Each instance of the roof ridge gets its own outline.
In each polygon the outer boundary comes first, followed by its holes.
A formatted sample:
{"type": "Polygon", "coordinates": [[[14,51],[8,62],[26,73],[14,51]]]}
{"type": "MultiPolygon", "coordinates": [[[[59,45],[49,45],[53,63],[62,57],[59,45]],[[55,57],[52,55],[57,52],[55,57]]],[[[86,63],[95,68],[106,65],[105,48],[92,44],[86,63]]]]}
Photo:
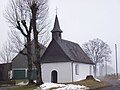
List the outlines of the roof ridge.
{"type": "Polygon", "coordinates": [[[63,39],[61,40],[66,41],[74,44],[79,45],[78,43],[71,41],[63,39]]]}

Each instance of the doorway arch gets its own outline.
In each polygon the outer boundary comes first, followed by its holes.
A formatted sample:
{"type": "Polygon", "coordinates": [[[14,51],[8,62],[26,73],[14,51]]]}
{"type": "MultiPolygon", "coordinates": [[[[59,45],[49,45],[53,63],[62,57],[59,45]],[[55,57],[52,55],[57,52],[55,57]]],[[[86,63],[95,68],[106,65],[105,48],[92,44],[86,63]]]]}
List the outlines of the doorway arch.
{"type": "Polygon", "coordinates": [[[56,83],[57,83],[57,71],[55,70],[54,69],[51,73],[51,82],[56,83]]]}

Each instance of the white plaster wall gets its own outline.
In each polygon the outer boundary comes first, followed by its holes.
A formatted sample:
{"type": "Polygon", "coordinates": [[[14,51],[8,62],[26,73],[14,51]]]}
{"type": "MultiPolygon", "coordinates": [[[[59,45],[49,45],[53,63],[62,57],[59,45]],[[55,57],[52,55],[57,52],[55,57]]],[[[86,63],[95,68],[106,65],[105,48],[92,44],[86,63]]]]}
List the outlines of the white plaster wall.
{"type": "Polygon", "coordinates": [[[94,74],[93,65],[91,65],[91,76],[92,74],[94,78],[94,74]]]}
{"type": "Polygon", "coordinates": [[[72,63],[70,62],[65,62],[63,63],[45,63],[41,65],[42,71],[42,77],[44,82],[51,82],[51,73],[54,69],[55,70],[58,72],[58,83],[69,82],[73,81],[72,80],[72,63]]]}
{"type": "Polygon", "coordinates": [[[86,78],[87,75],[90,75],[90,65],[88,64],[77,63],[73,63],[73,81],[78,81],[86,78]],[[78,64],[79,66],[79,75],[76,75],[75,72],[75,65],[78,64]]]}

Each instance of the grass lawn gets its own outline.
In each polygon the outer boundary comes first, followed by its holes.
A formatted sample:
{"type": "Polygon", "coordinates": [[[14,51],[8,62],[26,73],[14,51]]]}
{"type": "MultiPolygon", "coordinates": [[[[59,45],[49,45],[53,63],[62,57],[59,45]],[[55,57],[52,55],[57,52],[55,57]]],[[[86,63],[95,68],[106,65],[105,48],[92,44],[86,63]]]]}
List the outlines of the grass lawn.
{"type": "MultiPolygon", "coordinates": [[[[74,82],[66,83],[62,83],[65,84],[71,84],[78,85],[82,85],[86,86],[90,88],[90,90],[101,88],[106,87],[111,85],[106,82],[100,81],[98,81],[94,79],[85,79],[83,80],[74,82]]],[[[31,85],[29,86],[21,86],[14,88],[10,89],[13,90],[33,90],[37,88],[37,86],[35,85],[31,85]]]]}
{"type": "Polygon", "coordinates": [[[9,89],[12,90],[33,90],[37,88],[37,86],[35,85],[31,85],[29,86],[20,86],[15,88],[9,89]]]}
{"type": "Polygon", "coordinates": [[[91,89],[96,89],[109,86],[111,85],[107,83],[102,81],[100,82],[93,79],[85,79],[83,80],[70,83],[66,83],[68,84],[81,85],[83,85],[89,87],[91,89]]]}

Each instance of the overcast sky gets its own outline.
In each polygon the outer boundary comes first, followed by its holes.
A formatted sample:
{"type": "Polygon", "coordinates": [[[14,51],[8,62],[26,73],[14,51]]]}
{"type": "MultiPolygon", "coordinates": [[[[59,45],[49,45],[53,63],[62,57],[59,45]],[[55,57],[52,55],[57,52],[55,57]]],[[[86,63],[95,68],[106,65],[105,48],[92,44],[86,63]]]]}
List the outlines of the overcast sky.
{"type": "MultiPolygon", "coordinates": [[[[118,46],[118,51],[120,52],[120,0],[50,0],[49,4],[50,6],[50,13],[49,17],[51,22],[51,28],[52,30],[54,20],[55,18],[56,11],[55,10],[56,6],[58,9],[58,17],[61,29],[63,31],[62,38],[78,43],[81,45],[84,43],[96,38],[99,38],[105,42],[110,45],[112,52],[112,66],[115,67],[115,59],[114,46],[115,42],[118,46]]],[[[9,29],[8,25],[5,20],[3,16],[4,10],[7,5],[7,1],[9,0],[2,0],[0,4],[0,44],[1,47],[7,38],[7,32],[9,29]]],[[[119,52],[118,55],[118,60],[120,60],[120,54],[119,52]]],[[[119,64],[120,67],[120,61],[118,64],[119,64]]],[[[119,70],[120,72],[120,69],[119,70]]]]}

